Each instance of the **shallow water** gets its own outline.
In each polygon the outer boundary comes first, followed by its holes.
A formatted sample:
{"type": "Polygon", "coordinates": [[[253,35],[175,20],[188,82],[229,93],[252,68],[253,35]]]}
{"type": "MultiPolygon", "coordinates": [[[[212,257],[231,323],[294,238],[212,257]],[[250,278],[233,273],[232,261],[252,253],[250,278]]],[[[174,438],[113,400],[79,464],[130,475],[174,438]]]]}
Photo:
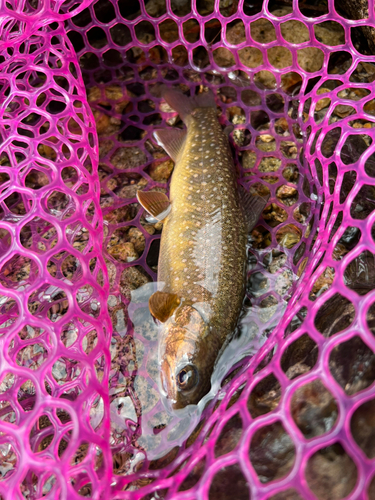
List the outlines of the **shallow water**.
{"type": "MultiPolygon", "coordinates": [[[[161,283],[153,282],[145,285],[132,292],[128,311],[134,330],[134,338],[145,347],[139,357],[139,371],[134,384],[142,406],[142,413],[138,443],[145,451],[149,460],[155,460],[165,455],[175,447],[183,444],[196,427],[208,403],[216,397],[220,400],[225,395],[225,389],[220,391],[222,383],[233,367],[242,360],[255,354],[264,343],[273,329],[281,318],[286,307],[288,296],[278,302],[271,301],[269,306],[249,306],[246,299],[235,331],[232,338],[224,348],[217,361],[211,380],[211,391],[196,405],[190,405],[180,410],[172,410],[160,383],[160,370],[158,358],[158,347],[161,327],[156,324],[148,309],[148,298],[160,287],[161,283]]],[[[266,288],[262,283],[261,278],[255,280],[247,289],[249,297],[262,298],[265,294],[268,298],[272,292],[280,293],[281,288],[291,293],[292,283],[280,285],[280,275],[276,276],[268,275],[266,288]]],[[[128,399],[122,410],[121,417],[130,420],[135,417],[135,410],[128,399]]],[[[283,265],[283,269],[295,281],[298,277],[283,265]]],[[[265,266],[257,264],[256,268],[265,266]]],[[[263,276],[259,271],[256,275],[263,276]]],[[[282,277],[281,282],[286,282],[282,277]]]]}

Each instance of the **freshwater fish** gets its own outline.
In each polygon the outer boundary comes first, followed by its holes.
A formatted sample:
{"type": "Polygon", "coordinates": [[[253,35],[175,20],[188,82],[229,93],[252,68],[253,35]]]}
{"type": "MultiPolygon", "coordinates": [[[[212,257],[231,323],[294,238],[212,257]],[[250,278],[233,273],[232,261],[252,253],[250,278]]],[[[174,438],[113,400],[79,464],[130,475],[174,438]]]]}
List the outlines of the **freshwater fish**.
{"type": "Polygon", "coordinates": [[[159,341],[159,359],[162,387],[175,410],[191,404],[196,404],[210,391],[212,374],[219,355],[233,334],[240,314],[245,293],[246,247],[249,232],[255,225],[268,200],[248,192],[237,183],[237,176],[227,136],[218,121],[216,104],[212,92],[189,97],[175,90],[169,89],[164,91],[163,97],[172,109],[178,113],[186,126],[186,130],[168,128],[156,131],[154,135],[157,141],[176,162],[170,184],[170,196],[154,191],[137,191],[138,200],[145,210],[158,220],[163,220],[158,270],[158,290],[149,298],[149,308],[152,315],[163,324],[159,341]]]}

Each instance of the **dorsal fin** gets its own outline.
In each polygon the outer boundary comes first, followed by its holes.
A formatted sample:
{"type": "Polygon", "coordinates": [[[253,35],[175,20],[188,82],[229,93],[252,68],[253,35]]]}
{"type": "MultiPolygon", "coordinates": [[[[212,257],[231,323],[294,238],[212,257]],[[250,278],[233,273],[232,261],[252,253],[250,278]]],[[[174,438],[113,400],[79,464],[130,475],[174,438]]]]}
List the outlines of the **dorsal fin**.
{"type": "Polygon", "coordinates": [[[155,218],[160,221],[167,217],[171,209],[171,205],[167,196],[163,193],[155,191],[149,191],[147,192],[139,190],[136,194],[139,202],[146,211],[155,218]]]}
{"type": "Polygon", "coordinates": [[[249,192],[242,186],[240,186],[239,189],[240,198],[243,209],[248,231],[249,232],[253,229],[257,222],[269,199],[269,195],[265,197],[249,192]]]}
{"type": "Polygon", "coordinates": [[[176,163],[181,154],[185,143],[186,134],[186,130],[174,129],[168,128],[170,129],[164,129],[158,130],[154,132],[154,136],[160,146],[164,147],[163,148],[172,159],[176,163]]]}
{"type": "Polygon", "coordinates": [[[180,300],[176,294],[172,294],[170,293],[157,291],[150,297],[149,302],[149,308],[151,313],[155,318],[164,323],[172,315],[174,311],[180,304],[180,300]]]}

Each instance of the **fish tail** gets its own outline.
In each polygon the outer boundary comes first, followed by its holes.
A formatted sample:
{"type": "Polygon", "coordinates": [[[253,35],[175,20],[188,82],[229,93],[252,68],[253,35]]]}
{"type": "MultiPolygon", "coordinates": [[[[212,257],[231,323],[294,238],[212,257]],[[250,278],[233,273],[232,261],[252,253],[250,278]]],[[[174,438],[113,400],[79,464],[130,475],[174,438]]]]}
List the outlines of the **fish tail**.
{"type": "Polygon", "coordinates": [[[172,109],[174,109],[180,116],[183,121],[190,115],[191,115],[196,108],[200,108],[209,107],[216,109],[216,105],[214,95],[211,90],[207,92],[189,97],[183,94],[179,91],[175,89],[165,88],[162,93],[162,96],[172,109]]]}

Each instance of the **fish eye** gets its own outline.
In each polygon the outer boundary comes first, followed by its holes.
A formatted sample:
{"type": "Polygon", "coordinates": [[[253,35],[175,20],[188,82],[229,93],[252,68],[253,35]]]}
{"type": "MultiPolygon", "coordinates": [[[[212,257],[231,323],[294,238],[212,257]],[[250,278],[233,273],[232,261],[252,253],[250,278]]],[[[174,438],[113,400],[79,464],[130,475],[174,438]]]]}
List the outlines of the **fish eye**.
{"type": "Polygon", "coordinates": [[[177,383],[179,388],[183,391],[188,391],[192,389],[197,385],[199,378],[198,372],[195,366],[188,365],[181,369],[177,376],[177,383]]]}

